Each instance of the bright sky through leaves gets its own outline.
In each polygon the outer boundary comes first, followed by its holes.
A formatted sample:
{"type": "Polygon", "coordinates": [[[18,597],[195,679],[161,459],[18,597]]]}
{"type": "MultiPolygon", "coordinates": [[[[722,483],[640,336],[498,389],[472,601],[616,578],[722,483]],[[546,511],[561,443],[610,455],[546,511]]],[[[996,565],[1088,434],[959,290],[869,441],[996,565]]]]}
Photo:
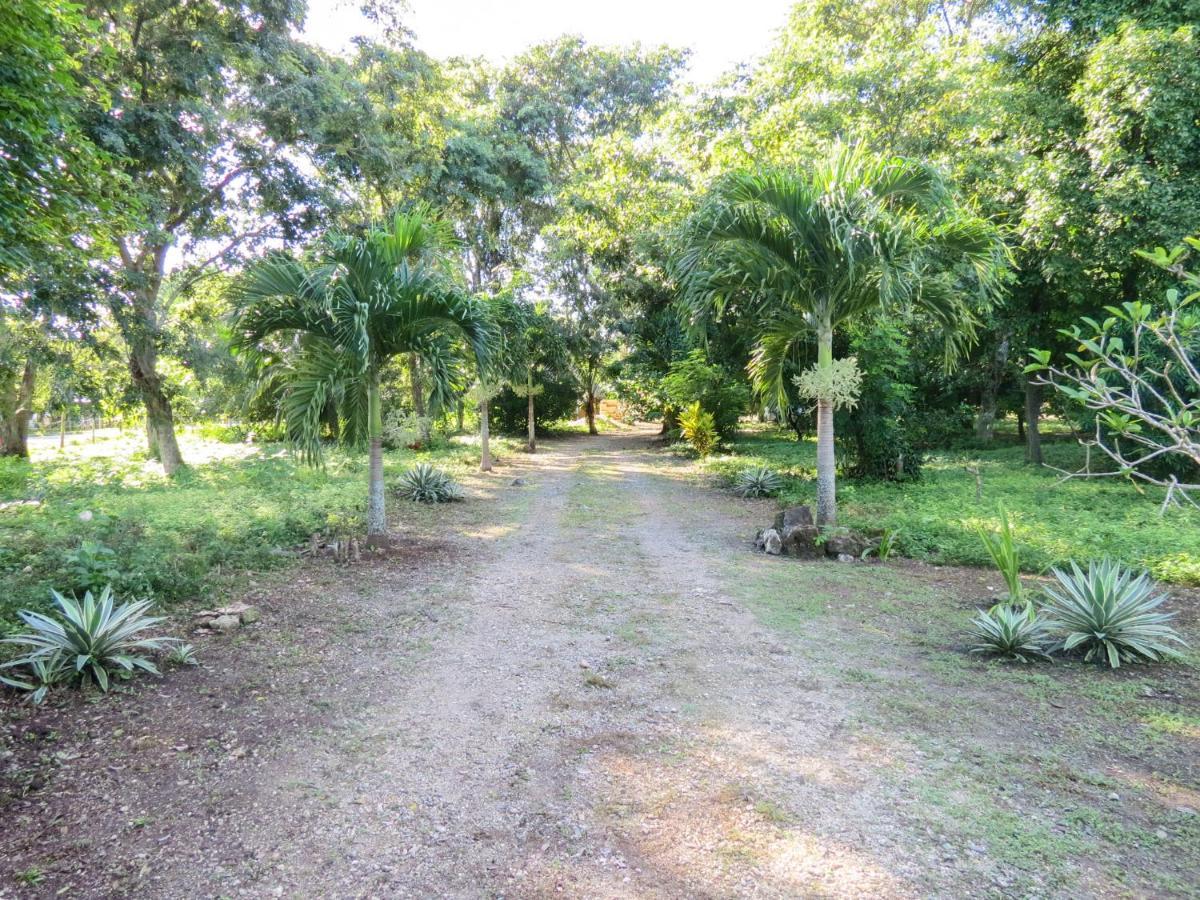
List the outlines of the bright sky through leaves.
{"type": "MultiPolygon", "coordinates": [[[[418,47],[437,57],[483,56],[497,63],[510,58],[530,45],[567,33],[579,34],[596,44],[667,44],[693,50],[689,76],[694,82],[709,82],[742,62],[749,62],[765,52],[787,16],[791,0],[743,0],[734,7],[686,0],[510,0],[411,0],[407,23],[416,33],[418,47]]],[[[345,48],[352,37],[370,30],[353,0],[311,0],[305,36],[332,51],[345,48]]]]}

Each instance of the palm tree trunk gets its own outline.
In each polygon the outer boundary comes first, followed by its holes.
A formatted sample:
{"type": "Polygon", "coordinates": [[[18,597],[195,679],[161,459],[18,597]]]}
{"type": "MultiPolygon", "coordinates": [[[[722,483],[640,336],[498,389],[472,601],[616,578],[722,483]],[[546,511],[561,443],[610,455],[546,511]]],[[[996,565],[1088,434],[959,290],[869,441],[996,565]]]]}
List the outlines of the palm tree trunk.
{"type": "MultiPolygon", "coordinates": [[[[835,527],[837,518],[836,501],[836,464],[834,434],[834,412],[832,400],[828,397],[818,397],[817,405],[817,523],[822,529],[835,527]]],[[[818,329],[818,367],[827,378],[833,369],[832,324],[822,323],[818,329]]]]}
{"type": "Polygon", "coordinates": [[[527,394],[527,450],[531,453],[536,452],[535,406],[535,400],[533,388],[532,366],[527,367],[527,380],[526,384],[527,394]]]}
{"type": "Polygon", "coordinates": [[[414,352],[409,354],[411,382],[411,390],[414,414],[419,420],[421,446],[429,445],[431,439],[430,424],[426,419],[426,407],[424,393],[424,388],[420,366],[420,357],[414,352]]]}
{"type": "Polygon", "coordinates": [[[490,472],[493,467],[489,441],[490,434],[489,427],[489,399],[483,399],[479,405],[481,448],[481,460],[480,467],[481,471],[490,472]]]}
{"type": "Polygon", "coordinates": [[[386,517],[382,446],[382,420],[379,375],[377,371],[372,371],[368,386],[369,485],[368,496],[367,524],[368,538],[385,535],[387,528],[386,517]]]}

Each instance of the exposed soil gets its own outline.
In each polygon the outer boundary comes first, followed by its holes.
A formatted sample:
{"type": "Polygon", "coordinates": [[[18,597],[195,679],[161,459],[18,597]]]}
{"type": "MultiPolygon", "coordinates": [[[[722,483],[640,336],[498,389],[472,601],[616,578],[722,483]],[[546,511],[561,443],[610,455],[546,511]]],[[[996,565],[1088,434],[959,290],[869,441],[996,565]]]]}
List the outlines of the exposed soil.
{"type": "MultiPolygon", "coordinates": [[[[554,441],[469,484],[469,502],[441,508],[426,533],[405,525],[405,508],[396,508],[398,540],[386,554],[344,567],[319,558],[246,586],[264,618],[234,635],[196,640],[203,666],[138,682],[121,696],[76,699],[38,712],[10,710],[0,823],[0,897],[759,897],[1184,896],[1197,889],[1190,844],[1200,792],[1196,736],[1141,744],[1136,719],[1100,724],[1125,742],[1102,742],[1088,723],[1105,698],[1065,702],[1095,682],[1091,669],[1041,670],[1017,684],[1026,702],[994,688],[987,668],[954,642],[943,611],[986,593],[987,573],[915,565],[801,563],[751,554],[747,541],[770,511],[693,484],[682,462],[652,449],[648,430],[630,434],[554,441]]],[[[1104,691],[1130,689],[1131,702],[1187,718],[1200,708],[1192,669],[1106,681],[1104,691]]]]}

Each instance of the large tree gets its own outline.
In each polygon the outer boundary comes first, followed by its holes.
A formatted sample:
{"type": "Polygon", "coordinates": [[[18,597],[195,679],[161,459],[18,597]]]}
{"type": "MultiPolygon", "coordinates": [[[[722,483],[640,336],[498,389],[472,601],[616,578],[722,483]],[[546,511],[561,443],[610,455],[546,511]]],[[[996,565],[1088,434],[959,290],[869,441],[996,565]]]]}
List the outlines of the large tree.
{"type": "Polygon", "coordinates": [[[833,413],[837,401],[853,402],[857,382],[849,364],[834,365],[833,330],[845,321],[882,307],[920,307],[944,332],[949,353],[969,341],[978,320],[976,310],[994,299],[1005,251],[996,229],[961,205],[939,175],[929,167],[903,158],[873,155],[854,145],[839,145],[824,161],[805,172],[785,171],[734,173],[717,182],[687,226],[686,249],[679,262],[683,301],[697,326],[737,308],[750,316],[758,336],[750,370],[758,390],[786,406],[786,367],[802,343],[815,339],[818,364],[802,377],[802,387],[816,405],[818,444],[818,525],[836,525],[836,509],[833,413]]]}
{"type": "Polygon", "coordinates": [[[339,149],[323,142],[325,120],[341,106],[341,95],[329,86],[324,58],[292,37],[302,23],[304,4],[274,0],[198,0],[184,4],[157,0],[90,0],[83,8],[99,26],[77,48],[87,80],[101,92],[79,115],[90,138],[115,158],[127,183],[129,214],[102,234],[102,244],[114,248],[105,264],[112,287],[102,296],[127,345],[129,371],[146,409],[148,446],[169,474],[182,463],[174,426],[174,412],[158,366],[165,318],[163,303],[172,262],[198,270],[228,263],[261,243],[296,241],[315,226],[326,206],[316,195],[316,162],[339,149]]]}

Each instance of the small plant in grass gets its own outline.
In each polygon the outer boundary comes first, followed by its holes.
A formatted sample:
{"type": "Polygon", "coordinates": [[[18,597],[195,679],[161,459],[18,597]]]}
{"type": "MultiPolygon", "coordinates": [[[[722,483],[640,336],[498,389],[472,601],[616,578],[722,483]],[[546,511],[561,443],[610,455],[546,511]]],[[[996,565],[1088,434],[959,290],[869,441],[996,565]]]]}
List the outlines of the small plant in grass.
{"type": "Polygon", "coordinates": [[[1002,602],[986,611],[979,611],[972,623],[971,637],[976,642],[970,652],[995,654],[1005,659],[1027,662],[1034,658],[1049,658],[1048,649],[1052,642],[1052,636],[1046,622],[1041,620],[1031,605],[1021,606],[1002,602]]]}
{"type": "Polygon", "coordinates": [[[1028,604],[1024,597],[1020,574],[1019,556],[1007,510],[1002,503],[999,507],[1000,531],[994,534],[980,527],[976,530],[986,550],[1000,572],[1006,584],[1008,593],[1008,602],[1015,604],[1028,604]]]}
{"type": "Polygon", "coordinates": [[[899,539],[899,530],[890,528],[882,532],[874,545],[864,550],[862,555],[864,559],[872,555],[880,561],[885,563],[896,551],[899,539]]]}
{"type": "Polygon", "coordinates": [[[681,431],[684,437],[700,457],[707,457],[717,445],[718,435],[713,415],[709,412],[705,411],[697,400],[689,406],[680,414],[679,421],[681,431]]]}
{"type": "Polygon", "coordinates": [[[766,467],[760,467],[744,470],[737,475],[733,484],[733,491],[742,498],[753,498],[770,497],[779,493],[783,486],[783,479],[772,470],[766,467]]]}
{"type": "Polygon", "coordinates": [[[66,567],[71,576],[73,586],[78,590],[99,592],[105,586],[117,581],[121,574],[117,568],[115,552],[103,544],[95,541],[83,540],[78,548],[66,554],[66,567]]]}
{"type": "Polygon", "coordinates": [[[1135,573],[1113,559],[1089,563],[1086,573],[1072,561],[1071,571],[1051,570],[1057,583],[1045,587],[1046,600],[1044,610],[1053,628],[1063,634],[1062,649],[1084,651],[1086,661],[1099,660],[1116,669],[1122,663],[1143,660],[1157,661],[1179,655],[1173,644],[1187,644],[1168,624],[1175,614],[1156,611],[1168,595],[1155,593],[1156,587],[1147,572],[1135,573]]]}
{"type": "Polygon", "coordinates": [[[27,693],[26,700],[35,705],[40,705],[45,699],[51,688],[67,680],[70,674],[65,655],[60,654],[43,658],[29,659],[7,664],[5,668],[11,667],[11,675],[0,675],[0,683],[27,693]]]}
{"type": "Polygon", "coordinates": [[[417,502],[432,504],[448,502],[462,498],[462,493],[456,482],[443,471],[427,463],[419,463],[400,476],[398,491],[401,497],[417,502]]]}
{"type": "Polygon", "coordinates": [[[191,644],[185,644],[181,643],[171,648],[165,657],[168,664],[176,666],[198,666],[199,662],[195,654],[195,647],[191,644]]]}
{"type": "Polygon", "coordinates": [[[147,651],[162,651],[176,641],[172,638],[147,636],[147,632],[161,623],[163,618],[148,615],[151,600],[117,603],[109,586],[96,597],[88,590],[82,600],[51,592],[59,615],[55,617],[26,610],[18,615],[32,631],[7,638],[3,642],[25,648],[27,654],[4,664],[3,668],[17,670],[17,677],[4,677],[4,682],[17,688],[38,691],[32,680],[20,677],[24,673],[57,673],[62,666],[62,680],[92,681],[103,691],[107,692],[112,676],[127,677],[139,669],[154,674],[160,674],[153,662],[141,654],[147,651]]]}

